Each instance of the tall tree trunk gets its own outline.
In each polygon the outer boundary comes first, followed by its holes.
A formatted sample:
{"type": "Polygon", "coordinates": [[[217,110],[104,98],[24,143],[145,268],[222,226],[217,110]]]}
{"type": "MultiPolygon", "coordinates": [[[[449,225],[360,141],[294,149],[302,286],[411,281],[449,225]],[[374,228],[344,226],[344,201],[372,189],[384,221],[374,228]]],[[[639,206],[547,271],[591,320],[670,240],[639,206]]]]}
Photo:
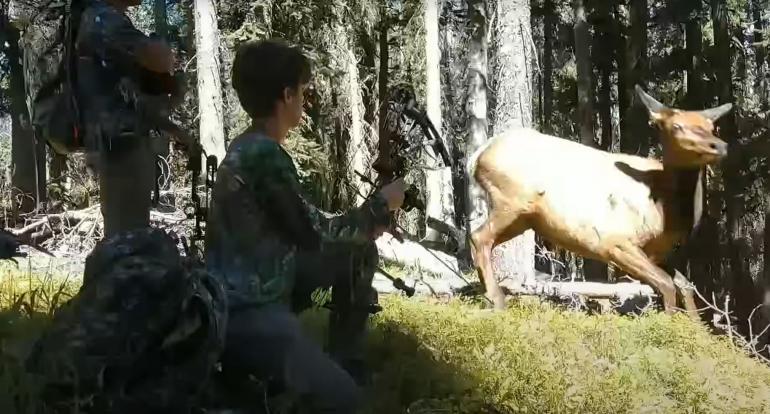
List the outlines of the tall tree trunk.
{"type": "Polygon", "coordinates": [[[590,33],[586,18],[583,0],[573,0],[574,24],[574,48],[576,60],[577,78],[578,112],[578,118],[580,134],[580,142],[585,145],[592,147],[596,147],[595,143],[594,116],[593,100],[594,92],[592,85],[592,78],[593,74],[589,43],[590,39],[590,33]]]}
{"type": "Polygon", "coordinates": [[[364,132],[363,118],[365,111],[362,96],[356,57],[352,49],[351,41],[345,26],[338,23],[335,27],[335,34],[339,45],[344,49],[342,66],[346,69],[343,85],[344,97],[342,104],[349,108],[349,117],[346,130],[348,134],[346,156],[348,169],[347,173],[350,181],[358,190],[354,196],[354,203],[357,207],[365,201],[365,197],[370,191],[371,186],[355,173],[367,176],[370,169],[369,159],[370,155],[364,132]]]}
{"type": "Polygon", "coordinates": [[[220,74],[219,35],[217,19],[216,3],[212,0],[194,0],[194,9],[197,73],[199,108],[199,132],[200,142],[205,152],[210,155],[215,155],[220,161],[225,157],[225,140],[223,102],[220,74]]]}
{"type": "Polygon", "coordinates": [[[634,90],[636,84],[645,86],[644,80],[648,74],[647,41],[647,33],[648,11],[647,0],[631,0],[628,30],[626,54],[622,74],[625,78],[623,82],[625,90],[622,96],[623,102],[621,106],[624,110],[621,114],[621,135],[620,146],[621,152],[648,156],[650,145],[650,128],[648,124],[648,116],[645,109],[640,105],[631,105],[635,101],[634,90]]]}
{"type": "Polygon", "coordinates": [[[12,138],[11,145],[11,183],[13,187],[13,206],[15,214],[27,214],[42,206],[46,199],[46,151],[45,142],[41,141],[36,142],[34,135],[30,127],[29,111],[26,102],[26,92],[22,59],[22,52],[19,46],[20,34],[16,28],[10,25],[5,25],[5,31],[7,46],[5,51],[10,67],[10,106],[12,120],[11,129],[12,138]]]}
{"type": "Polygon", "coordinates": [[[741,76],[741,81],[738,88],[742,90],[741,94],[745,102],[752,106],[755,103],[759,104],[758,96],[755,91],[757,77],[756,66],[756,54],[753,45],[755,41],[755,23],[753,19],[755,3],[755,0],[745,0],[745,16],[746,22],[742,25],[741,38],[743,50],[738,59],[741,76]]]}
{"type": "MultiPolygon", "coordinates": [[[[595,23],[593,43],[591,54],[593,62],[597,65],[599,74],[598,103],[598,112],[601,126],[600,142],[593,146],[605,151],[611,151],[613,136],[613,122],[611,110],[612,102],[611,94],[612,90],[611,76],[613,71],[612,60],[614,50],[603,45],[612,45],[613,19],[610,1],[598,1],[595,7],[595,23]]],[[[584,259],[584,272],[588,280],[608,281],[608,266],[600,261],[584,259]]],[[[576,33],[576,50],[586,53],[582,49],[588,46],[588,28],[586,24],[584,11],[580,12],[582,19],[576,19],[575,29],[576,33]],[[586,46],[578,47],[579,42],[585,42],[586,46]],[[578,26],[579,20],[585,29],[578,26]]],[[[590,103],[593,90],[590,86],[591,65],[589,60],[587,65],[583,62],[583,71],[588,70],[588,97],[582,97],[579,102],[586,100],[590,103]]],[[[578,87],[578,94],[584,93],[580,85],[586,82],[581,80],[578,87]]],[[[593,111],[589,107],[590,113],[586,117],[590,116],[592,124],[594,120],[593,111]]],[[[579,79],[583,76],[579,67],[578,72],[579,79]]],[[[576,7],[576,18],[578,12],[576,7]]]]}
{"type": "MultiPolygon", "coordinates": [[[[488,64],[487,53],[488,49],[487,40],[487,5],[485,0],[468,0],[468,5],[470,28],[470,36],[468,58],[469,71],[468,76],[467,108],[468,138],[466,148],[466,157],[469,157],[488,140],[487,103],[487,72],[488,64]]],[[[483,224],[488,214],[488,207],[483,190],[474,179],[469,179],[467,185],[467,204],[468,208],[467,219],[467,234],[471,234],[471,232],[483,224]]]]}
{"type": "MultiPolygon", "coordinates": [[[[532,37],[530,18],[530,2],[523,0],[496,0],[495,5],[496,19],[494,29],[493,61],[494,103],[493,134],[499,134],[512,127],[523,126],[532,127],[533,63],[532,37]]],[[[535,235],[532,230],[528,230],[521,235],[495,248],[492,254],[492,267],[497,278],[515,275],[514,280],[516,284],[534,280],[535,235]]]]}
{"type": "Polygon", "coordinates": [[[154,0],[153,9],[154,24],[155,28],[155,33],[160,37],[167,40],[168,32],[168,26],[167,15],[166,0],[154,0]]]}
{"type": "Polygon", "coordinates": [[[769,15],[767,11],[770,6],[770,1],[766,0],[756,0],[753,12],[753,19],[755,23],[755,43],[761,46],[756,48],[755,58],[756,64],[756,70],[759,75],[757,79],[758,82],[757,89],[760,101],[760,109],[764,111],[770,109],[770,81],[766,75],[769,69],[768,68],[767,51],[770,45],[766,43],[769,39],[766,39],[765,32],[768,28],[768,24],[767,19],[769,15]]]}
{"type": "Polygon", "coordinates": [[[618,116],[618,122],[620,126],[619,148],[623,153],[623,130],[627,119],[626,115],[631,105],[633,95],[629,95],[627,75],[627,46],[628,44],[626,35],[627,29],[627,6],[616,2],[613,6],[613,13],[616,26],[615,27],[614,40],[613,44],[615,56],[615,63],[617,70],[618,116]]]}
{"type": "MultiPolygon", "coordinates": [[[[713,292],[715,277],[711,276],[714,270],[719,268],[720,256],[718,217],[713,214],[714,210],[721,211],[721,198],[718,192],[710,192],[706,173],[702,178],[704,190],[703,194],[704,212],[697,235],[685,247],[689,253],[685,255],[690,261],[691,274],[687,275],[693,283],[707,295],[713,292]]],[[[688,62],[685,103],[688,109],[702,109],[707,105],[706,88],[703,76],[703,24],[704,20],[702,2],[694,2],[690,17],[685,23],[685,46],[688,62]]],[[[685,263],[677,263],[681,268],[685,263]]]]}
{"type": "MultiPolygon", "coordinates": [[[[741,166],[744,165],[740,151],[735,151],[724,163],[725,197],[727,213],[726,221],[728,240],[730,270],[729,285],[735,304],[736,317],[741,325],[745,327],[749,314],[757,302],[748,264],[742,248],[743,238],[747,236],[741,222],[744,210],[744,203],[742,196],[745,185],[745,178],[741,171],[741,166]]],[[[721,57],[714,62],[717,82],[719,103],[722,104],[733,101],[733,92],[731,64],[733,55],[730,45],[731,38],[726,0],[711,0],[716,56],[721,57]]],[[[737,128],[734,112],[731,111],[719,120],[720,136],[731,144],[737,143],[737,128]]]]}
{"type": "Polygon", "coordinates": [[[388,89],[389,77],[389,50],[388,35],[390,20],[389,21],[388,2],[384,1],[380,3],[380,18],[379,35],[378,39],[379,43],[379,62],[378,85],[378,93],[380,102],[378,120],[378,132],[380,139],[380,143],[379,152],[389,153],[389,148],[383,148],[383,145],[387,146],[388,143],[383,144],[383,137],[385,136],[386,118],[388,108],[386,104],[389,99],[388,89]]]}
{"type": "Polygon", "coordinates": [[[703,38],[702,27],[703,23],[702,14],[702,2],[694,2],[694,9],[690,18],[685,24],[685,46],[689,64],[686,81],[687,87],[686,102],[689,108],[694,109],[703,107],[706,101],[705,96],[705,87],[703,77],[703,38]]]}
{"type": "Polygon", "coordinates": [[[613,65],[614,49],[606,46],[613,44],[613,37],[615,24],[612,9],[612,4],[608,1],[604,0],[597,3],[597,13],[596,34],[594,40],[594,46],[592,54],[594,63],[598,66],[600,81],[598,96],[598,112],[601,125],[600,148],[606,151],[612,151],[613,128],[612,107],[612,82],[611,78],[614,71],[613,65]]]}
{"type": "Polygon", "coordinates": [[[543,64],[543,112],[542,127],[544,132],[549,133],[553,133],[552,124],[552,115],[554,110],[553,99],[553,60],[555,32],[558,22],[558,16],[554,4],[554,0],[544,0],[544,41],[543,64]]]}
{"type": "MultiPolygon", "coordinates": [[[[593,71],[590,52],[590,33],[586,17],[585,9],[583,0],[573,0],[574,24],[574,48],[576,60],[577,72],[578,118],[581,143],[593,148],[597,147],[595,140],[595,122],[593,102],[594,90],[592,84],[593,71]]],[[[600,262],[584,258],[584,273],[587,280],[607,280],[607,266],[600,262]]]]}
{"type": "MultiPolygon", "coordinates": [[[[426,75],[427,115],[439,133],[443,135],[441,103],[441,54],[439,46],[439,35],[438,0],[427,0],[425,4],[425,12],[424,21],[426,33],[426,75]]],[[[435,167],[425,170],[426,190],[426,218],[431,217],[450,225],[454,225],[454,208],[451,171],[449,167],[443,166],[439,167],[439,155],[428,149],[429,167],[435,167]]],[[[425,240],[437,242],[441,240],[441,233],[426,223],[425,240]]]]}

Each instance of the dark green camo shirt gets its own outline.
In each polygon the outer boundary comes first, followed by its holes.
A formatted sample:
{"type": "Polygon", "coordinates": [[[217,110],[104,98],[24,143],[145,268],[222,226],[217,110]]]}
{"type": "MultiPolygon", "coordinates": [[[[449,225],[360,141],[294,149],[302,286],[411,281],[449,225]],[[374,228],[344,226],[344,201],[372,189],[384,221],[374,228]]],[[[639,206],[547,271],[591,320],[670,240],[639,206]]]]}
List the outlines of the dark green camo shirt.
{"type": "Polygon", "coordinates": [[[297,253],[302,250],[321,250],[335,242],[370,242],[376,226],[387,224],[388,210],[386,200],[378,195],[344,215],[331,215],[315,207],[303,196],[296,168],[291,157],[278,143],[258,133],[244,133],[232,142],[225,158],[219,167],[212,195],[206,241],[206,260],[209,270],[221,279],[227,291],[231,307],[253,306],[274,302],[288,302],[294,284],[297,253]]]}

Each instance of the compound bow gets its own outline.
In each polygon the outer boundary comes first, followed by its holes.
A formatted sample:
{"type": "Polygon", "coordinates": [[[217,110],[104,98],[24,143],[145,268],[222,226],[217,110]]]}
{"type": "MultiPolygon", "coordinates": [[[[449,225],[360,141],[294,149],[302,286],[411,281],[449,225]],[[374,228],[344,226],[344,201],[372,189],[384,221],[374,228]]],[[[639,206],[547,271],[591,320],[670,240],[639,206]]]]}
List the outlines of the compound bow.
{"type": "MultiPolygon", "coordinates": [[[[377,191],[383,186],[400,177],[405,177],[409,171],[418,169],[423,167],[420,163],[425,148],[431,148],[433,153],[440,158],[442,164],[446,167],[453,167],[452,159],[447,146],[439,133],[424,111],[417,107],[414,95],[408,90],[401,88],[392,93],[392,99],[387,100],[388,109],[386,113],[385,125],[379,137],[378,156],[372,164],[372,168],[377,174],[376,182],[372,182],[358,172],[359,177],[373,186],[373,192],[377,191]]],[[[407,188],[404,201],[401,210],[406,211],[417,209],[424,212],[425,206],[418,188],[413,184],[407,188]]],[[[397,217],[395,213],[391,215],[389,233],[403,243],[402,229],[397,225],[397,217]]]]}
{"type": "MultiPolygon", "coordinates": [[[[417,107],[414,95],[409,91],[402,88],[391,94],[392,98],[382,104],[389,106],[385,112],[384,128],[380,131],[378,150],[378,156],[372,164],[372,168],[378,175],[374,182],[358,171],[354,171],[363,181],[371,185],[373,191],[364,198],[369,198],[387,184],[398,178],[403,178],[411,171],[421,168],[420,161],[423,157],[423,150],[427,147],[432,149],[434,154],[439,156],[444,166],[453,167],[452,160],[446,144],[425,112],[417,107]]],[[[410,211],[414,209],[425,212],[425,204],[417,187],[413,184],[406,189],[401,211],[410,211]]],[[[386,231],[403,244],[403,229],[398,224],[397,211],[390,214],[389,227],[386,231]]],[[[378,271],[392,282],[395,287],[403,291],[410,297],[415,293],[414,288],[407,286],[404,281],[391,275],[379,266],[378,271]]]]}

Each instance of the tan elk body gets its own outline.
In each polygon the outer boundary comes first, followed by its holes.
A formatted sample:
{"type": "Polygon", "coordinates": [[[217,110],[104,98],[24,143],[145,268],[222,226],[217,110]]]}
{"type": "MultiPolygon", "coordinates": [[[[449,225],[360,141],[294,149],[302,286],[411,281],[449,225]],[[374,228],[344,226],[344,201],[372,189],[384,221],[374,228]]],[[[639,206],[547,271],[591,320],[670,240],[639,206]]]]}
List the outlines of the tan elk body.
{"type": "MultiPolygon", "coordinates": [[[[645,93],[637,85],[637,94],[648,109],[652,120],[658,126],[664,155],[662,161],[630,155],[610,153],[562,138],[550,136],[528,128],[512,129],[493,137],[468,160],[468,172],[486,193],[489,204],[489,214],[486,221],[471,233],[473,259],[488,297],[498,309],[504,307],[504,295],[492,273],[490,258],[494,247],[531,229],[549,241],[582,256],[613,264],[634,278],[649,285],[662,297],[665,310],[670,313],[676,306],[676,287],[672,278],[660,266],[674,246],[685,238],[699,222],[702,210],[702,191],[700,178],[705,166],[720,161],[727,154],[727,143],[713,136],[713,122],[731,109],[730,104],[703,111],[684,111],[667,108],[645,93]]],[[[680,288],[688,313],[697,316],[692,292],[680,288]]]]}

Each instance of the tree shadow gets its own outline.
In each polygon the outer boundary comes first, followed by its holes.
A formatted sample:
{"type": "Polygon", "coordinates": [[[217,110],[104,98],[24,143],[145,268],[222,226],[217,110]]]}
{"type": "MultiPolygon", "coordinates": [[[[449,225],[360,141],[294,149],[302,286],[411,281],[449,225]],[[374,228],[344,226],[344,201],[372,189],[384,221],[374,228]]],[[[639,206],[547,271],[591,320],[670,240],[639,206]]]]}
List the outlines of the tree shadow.
{"type": "Polygon", "coordinates": [[[368,414],[401,413],[499,413],[494,407],[479,394],[480,385],[473,373],[443,361],[437,351],[430,349],[417,338],[393,321],[384,321],[380,320],[370,335],[368,357],[373,376],[372,384],[367,389],[366,407],[361,411],[368,414]]]}

